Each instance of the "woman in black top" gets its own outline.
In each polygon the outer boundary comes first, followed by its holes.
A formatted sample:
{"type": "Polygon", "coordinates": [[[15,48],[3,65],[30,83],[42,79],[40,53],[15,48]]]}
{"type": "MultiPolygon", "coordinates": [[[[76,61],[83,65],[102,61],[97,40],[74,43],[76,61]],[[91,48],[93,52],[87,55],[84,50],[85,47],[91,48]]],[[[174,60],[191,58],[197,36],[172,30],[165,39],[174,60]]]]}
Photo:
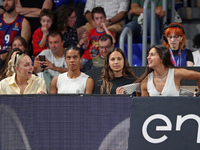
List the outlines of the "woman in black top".
{"type": "Polygon", "coordinates": [[[80,41],[78,41],[77,32],[77,31],[74,27],[74,25],[76,21],[76,17],[75,8],[71,6],[63,5],[61,5],[55,12],[55,21],[53,25],[53,30],[56,30],[62,33],[63,35],[64,40],[64,44],[63,47],[66,48],[73,46],[77,46],[77,47],[81,48],[85,41],[86,43],[88,38],[86,32],[80,41]]]}
{"type": "Polygon", "coordinates": [[[102,81],[98,83],[101,83],[100,92],[102,94],[116,94],[116,88],[124,85],[134,83],[137,78],[134,74],[130,66],[129,65],[124,53],[123,52],[120,48],[115,48],[111,50],[110,50],[106,57],[104,67],[102,71],[102,75],[101,77],[102,81]]]}

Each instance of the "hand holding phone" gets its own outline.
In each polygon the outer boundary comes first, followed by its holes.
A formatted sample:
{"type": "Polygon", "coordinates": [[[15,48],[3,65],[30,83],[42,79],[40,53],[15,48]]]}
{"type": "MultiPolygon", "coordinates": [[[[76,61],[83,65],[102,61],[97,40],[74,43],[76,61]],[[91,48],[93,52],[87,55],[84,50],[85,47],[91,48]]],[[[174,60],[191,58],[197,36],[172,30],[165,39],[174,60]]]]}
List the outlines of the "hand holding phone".
{"type": "MultiPolygon", "coordinates": [[[[45,56],[46,55],[39,55],[39,61],[46,61],[45,56]]],[[[40,67],[45,68],[47,67],[43,65],[40,67]]]]}

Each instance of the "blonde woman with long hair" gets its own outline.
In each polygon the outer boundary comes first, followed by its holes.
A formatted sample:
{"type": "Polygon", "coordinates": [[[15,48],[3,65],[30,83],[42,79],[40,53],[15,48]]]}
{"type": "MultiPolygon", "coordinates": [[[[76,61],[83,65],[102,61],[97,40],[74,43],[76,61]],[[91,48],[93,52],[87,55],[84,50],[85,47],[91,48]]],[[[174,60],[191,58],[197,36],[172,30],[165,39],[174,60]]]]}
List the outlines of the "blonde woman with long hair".
{"type": "Polygon", "coordinates": [[[7,78],[3,79],[0,83],[0,94],[45,94],[46,92],[46,85],[44,80],[43,79],[32,74],[33,70],[32,62],[31,58],[27,55],[22,53],[16,53],[11,59],[9,62],[8,67],[7,78]]]}

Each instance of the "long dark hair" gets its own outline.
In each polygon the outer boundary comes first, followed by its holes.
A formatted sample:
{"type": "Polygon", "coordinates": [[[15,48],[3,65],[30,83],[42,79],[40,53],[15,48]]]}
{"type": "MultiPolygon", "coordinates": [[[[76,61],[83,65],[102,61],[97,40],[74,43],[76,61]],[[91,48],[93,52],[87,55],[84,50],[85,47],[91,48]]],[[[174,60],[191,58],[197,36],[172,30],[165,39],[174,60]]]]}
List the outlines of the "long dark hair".
{"type": "Polygon", "coordinates": [[[53,25],[53,30],[57,30],[57,31],[61,32],[67,27],[66,24],[67,20],[71,15],[74,11],[75,13],[75,8],[73,6],[61,5],[55,12],[55,21],[53,25]]]}
{"type": "Polygon", "coordinates": [[[11,51],[9,51],[6,59],[3,67],[0,72],[0,80],[1,80],[7,77],[6,72],[7,74],[8,68],[8,64],[10,60],[13,53],[16,52],[24,53],[21,49],[17,48],[12,49],[11,51]]]}
{"type": "MultiPolygon", "coordinates": [[[[26,41],[23,37],[19,36],[16,36],[13,40],[11,44],[12,47],[14,42],[14,41],[19,40],[21,42],[25,49],[24,53],[29,54],[29,47],[26,41]]],[[[12,48],[13,50],[13,47],[12,48]]]]}
{"type": "Polygon", "coordinates": [[[105,60],[104,67],[102,71],[101,80],[102,78],[103,82],[101,86],[101,94],[103,94],[104,90],[105,89],[106,89],[106,93],[109,94],[110,94],[112,86],[112,82],[111,81],[113,80],[114,76],[113,70],[110,67],[109,62],[109,58],[112,53],[116,51],[120,53],[123,57],[124,61],[124,66],[122,71],[122,75],[126,78],[133,77],[137,78],[134,74],[130,66],[129,65],[125,55],[123,51],[119,48],[114,48],[109,51],[105,60]]]}
{"type": "MultiPolygon", "coordinates": [[[[160,57],[164,66],[167,68],[175,68],[175,67],[171,61],[170,57],[171,57],[170,53],[168,48],[163,45],[156,45],[152,46],[149,50],[149,51],[153,48],[157,49],[156,50],[156,51],[160,57]]],[[[147,75],[153,71],[154,71],[154,69],[147,67],[146,71],[143,75],[139,77],[137,81],[136,81],[137,83],[140,82],[145,79],[147,75]]]]}
{"type": "Polygon", "coordinates": [[[8,64],[10,60],[13,53],[17,51],[18,52],[25,53],[25,54],[29,54],[29,50],[28,45],[24,38],[20,36],[16,36],[13,40],[11,44],[12,48],[12,50],[9,51],[7,55],[6,59],[2,68],[0,72],[0,80],[1,80],[7,77],[6,73],[7,73],[8,68],[8,64]],[[19,48],[15,48],[13,49],[13,45],[14,41],[15,41],[18,40],[22,43],[23,47],[24,45],[25,50],[24,52],[20,49],[19,48]]]}

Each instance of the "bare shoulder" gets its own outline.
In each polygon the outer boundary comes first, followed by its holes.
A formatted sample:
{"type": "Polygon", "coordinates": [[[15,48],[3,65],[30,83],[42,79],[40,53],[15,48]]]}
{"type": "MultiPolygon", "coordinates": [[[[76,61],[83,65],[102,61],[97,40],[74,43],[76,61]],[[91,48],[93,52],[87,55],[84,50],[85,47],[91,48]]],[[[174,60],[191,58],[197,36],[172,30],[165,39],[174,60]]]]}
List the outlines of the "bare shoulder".
{"type": "Polygon", "coordinates": [[[57,82],[58,76],[57,76],[52,79],[53,82],[57,82]]]}
{"type": "Polygon", "coordinates": [[[148,76],[144,77],[146,78],[141,82],[141,96],[149,96],[149,94],[147,90],[147,88],[148,76]]]}
{"type": "Polygon", "coordinates": [[[85,94],[92,94],[94,89],[94,80],[90,77],[88,77],[86,85],[85,94]]]}
{"type": "Polygon", "coordinates": [[[57,85],[56,87],[57,83],[58,76],[57,76],[53,78],[51,82],[50,89],[50,93],[52,94],[56,94],[57,92],[57,85]]]}
{"type": "Polygon", "coordinates": [[[94,84],[94,80],[90,77],[88,77],[87,82],[87,84],[94,84]]]}
{"type": "Polygon", "coordinates": [[[147,85],[148,77],[147,75],[145,78],[145,79],[142,80],[141,85],[142,86],[143,85],[147,85]]]}

